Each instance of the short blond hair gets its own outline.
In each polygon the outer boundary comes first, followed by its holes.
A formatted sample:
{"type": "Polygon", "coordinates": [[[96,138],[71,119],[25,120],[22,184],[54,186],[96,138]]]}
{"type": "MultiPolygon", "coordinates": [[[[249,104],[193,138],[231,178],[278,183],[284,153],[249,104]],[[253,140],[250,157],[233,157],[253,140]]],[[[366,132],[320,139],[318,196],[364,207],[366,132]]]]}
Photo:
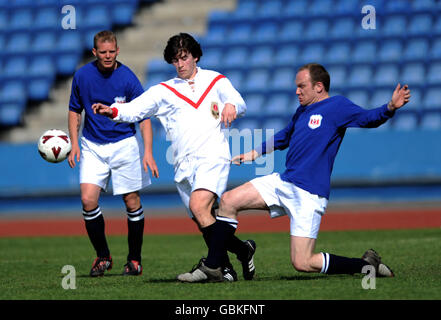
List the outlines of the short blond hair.
{"type": "Polygon", "coordinates": [[[104,30],[97,33],[94,37],[94,48],[97,49],[97,43],[100,42],[104,42],[106,41],[111,42],[115,42],[115,43],[117,47],[117,41],[116,36],[113,32],[108,30],[104,30]]]}

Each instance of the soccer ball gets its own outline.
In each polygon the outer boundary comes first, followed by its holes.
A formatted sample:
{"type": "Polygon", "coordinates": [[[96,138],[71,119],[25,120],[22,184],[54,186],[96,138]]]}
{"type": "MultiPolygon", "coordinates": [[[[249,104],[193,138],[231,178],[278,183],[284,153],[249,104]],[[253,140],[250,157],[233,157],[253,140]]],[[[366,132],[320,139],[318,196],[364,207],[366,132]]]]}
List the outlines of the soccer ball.
{"type": "Polygon", "coordinates": [[[50,129],[43,133],[38,142],[38,150],[42,158],[47,161],[53,163],[58,163],[64,161],[68,156],[71,150],[71,142],[69,137],[64,131],[56,129],[50,129]]]}

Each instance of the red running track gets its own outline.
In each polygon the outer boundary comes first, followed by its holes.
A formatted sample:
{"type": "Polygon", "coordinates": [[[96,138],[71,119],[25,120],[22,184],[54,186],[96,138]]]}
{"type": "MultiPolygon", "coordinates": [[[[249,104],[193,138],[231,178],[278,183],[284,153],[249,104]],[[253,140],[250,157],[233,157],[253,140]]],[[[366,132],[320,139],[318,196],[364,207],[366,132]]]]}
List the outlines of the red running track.
{"type": "MultiPolygon", "coordinates": [[[[392,209],[390,210],[379,210],[363,212],[350,211],[338,212],[328,212],[323,216],[320,231],[353,230],[407,229],[420,228],[441,228],[441,209],[427,209],[421,210],[417,209],[403,210],[392,209]]],[[[0,220],[0,237],[31,236],[86,235],[83,219],[79,217],[66,219],[42,219],[0,220]]],[[[145,234],[187,234],[200,233],[193,221],[184,214],[182,217],[164,217],[154,216],[146,218],[145,234]]],[[[242,233],[249,232],[289,232],[289,220],[287,216],[274,219],[270,219],[268,215],[262,214],[249,213],[240,215],[238,231],[242,233]]],[[[106,218],[106,234],[122,235],[127,233],[127,224],[125,218],[106,218]]]]}

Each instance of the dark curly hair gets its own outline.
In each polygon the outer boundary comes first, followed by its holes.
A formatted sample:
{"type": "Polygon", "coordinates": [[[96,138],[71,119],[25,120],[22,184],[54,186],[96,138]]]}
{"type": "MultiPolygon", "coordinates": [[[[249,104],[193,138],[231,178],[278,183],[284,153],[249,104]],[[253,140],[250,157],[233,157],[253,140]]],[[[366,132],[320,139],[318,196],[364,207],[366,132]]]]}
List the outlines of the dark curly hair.
{"type": "Polygon", "coordinates": [[[165,61],[170,64],[171,64],[173,60],[179,53],[183,52],[187,52],[191,53],[193,57],[198,58],[198,63],[203,53],[200,45],[190,34],[184,33],[179,33],[179,34],[172,36],[168,41],[163,53],[165,61]]]}

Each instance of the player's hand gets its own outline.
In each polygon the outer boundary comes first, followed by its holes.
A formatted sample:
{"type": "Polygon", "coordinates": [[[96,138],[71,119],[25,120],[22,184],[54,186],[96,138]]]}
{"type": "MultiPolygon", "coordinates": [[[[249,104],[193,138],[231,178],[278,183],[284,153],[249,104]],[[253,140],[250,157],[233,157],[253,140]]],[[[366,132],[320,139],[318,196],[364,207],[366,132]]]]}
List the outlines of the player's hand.
{"type": "Polygon", "coordinates": [[[103,115],[108,117],[112,117],[113,113],[112,109],[108,106],[105,105],[101,103],[96,103],[92,105],[92,109],[94,114],[98,114],[103,115]]]}
{"type": "Polygon", "coordinates": [[[76,162],[79,162],[80,160],[80,149],[78,145],[76,144],[72,144],[72,148],[70,153],[68,157],[68,162],[70,167],[73,168],[76,166],[76,162]]]}
{"type": "Polygon", "coordinates": [[[411,96],[410,93],[410,89],[409,89],[407,84],[402,87],[401,86],[399,82],[393,93],[392,98],[388,105],[388,110],[393,111],[400,108],[405,105],[409,101],[411,96]]]}
{"type": "Polygon", "coordinates": [[[147,172],[149,167],[151,171],[153,177],[158,178],[159,178],[159,171],[158,169],[155,161],[153,155],[147,152],[144,155],[143,159],[143,163],[144,171],[147,172]]]}
{"type": "Polygon", "coordinates": [[[256,150],[253,150],[247,153],[238,155],[234,157],[233,157],[231,162],[237,165],[239,165],[244,162],[248,162],[253,161],[258,157],[258,154],[256,150]]]}
{"type": "Polygon", "coordinates": [[[227,129],[236,118],[237,116],[237,114],[235,106],[229,103],[226,103],[222,112],[221,117],[221,122],[223,122],[226,129],[227,129]]]}

